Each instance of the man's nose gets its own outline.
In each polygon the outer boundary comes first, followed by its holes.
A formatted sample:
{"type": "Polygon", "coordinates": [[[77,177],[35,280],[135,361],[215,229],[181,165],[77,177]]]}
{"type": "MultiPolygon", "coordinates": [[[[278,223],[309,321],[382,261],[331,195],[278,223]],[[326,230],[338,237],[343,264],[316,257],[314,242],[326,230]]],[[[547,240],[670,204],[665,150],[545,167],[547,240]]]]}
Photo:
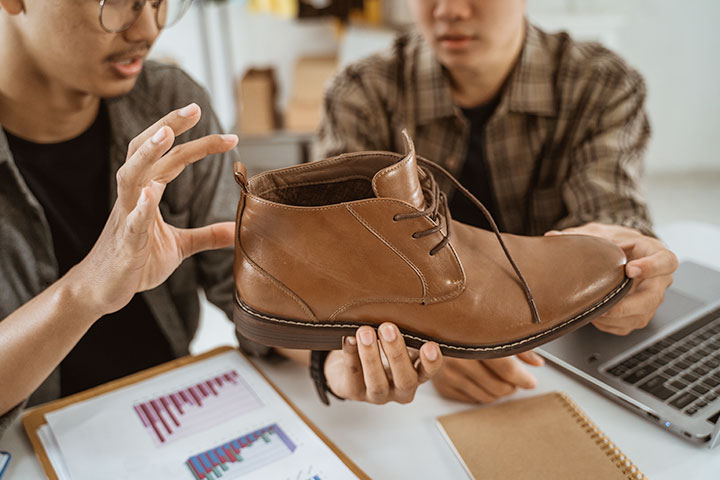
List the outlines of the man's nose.
{"type": "Polygon", "coordinates": [[[156,8],[161,8],[161,3],[154,1],[147,1],[144,6],[142,12],[138,18],[125,33],[126,40],[130,43],[146,42],[152,45],[159,34],[156,18],[157,13],[156,8]]]}
{"type": "Polygon", "coordinates": [[[442,20],[459,20],[468,18],[471,14],[473,6],[471,1],[467,0],[436,0],[436,4],[432,15],[437,19],[442,20]]]}

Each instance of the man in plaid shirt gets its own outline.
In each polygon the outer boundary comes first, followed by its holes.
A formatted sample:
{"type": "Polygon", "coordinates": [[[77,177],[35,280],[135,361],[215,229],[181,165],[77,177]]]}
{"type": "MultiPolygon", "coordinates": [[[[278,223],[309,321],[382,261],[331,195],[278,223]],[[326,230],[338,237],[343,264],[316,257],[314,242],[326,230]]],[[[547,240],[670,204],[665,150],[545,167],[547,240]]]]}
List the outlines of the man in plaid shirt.
{"type": "MultiPolygon", "coordinates": [[[[566,33],[548,34],[525,21],[525,0],[408,0],[418,29],[398,37],[392,49],[346,67],[332,82],[325,96],[324,115],[317,142],[319,158],[361,150],[402,150],[401,129],[408,128],[419,154],[446,167],[486,205],[503,231],[527,235],[587,234],[609,239],[624,249],[628,258],[626,274],[636,280],[632,292],[615,307],[593,323],[600,330],[621,335],[646,325],[661,302],[677,265],[676,257],[653,235],[648,211],[640,186],[644,151],[651,132],[644,106],[646,91],[642,77],[619,57],[598,44],[575,42],[566,33]]],[[[534,388],[536,381],[517,359],[509,358],[481,361],[447,358],[433,381],[440,394],[467,402],[489,402],[523,388],[534,388]]],[[[450,205],[453,219],[486,228],[485,219],[460,195],[454,196],[450,205]]],[[[356,361],[357,351],[343,351],[328,359],[328,366],[356,361]]],[[[542,359],[532,351],[516,356],[528,365],[542,365],[542,359]]],[[[339,396],[347,396],[343,385],[329,385],[339,396]]]]}

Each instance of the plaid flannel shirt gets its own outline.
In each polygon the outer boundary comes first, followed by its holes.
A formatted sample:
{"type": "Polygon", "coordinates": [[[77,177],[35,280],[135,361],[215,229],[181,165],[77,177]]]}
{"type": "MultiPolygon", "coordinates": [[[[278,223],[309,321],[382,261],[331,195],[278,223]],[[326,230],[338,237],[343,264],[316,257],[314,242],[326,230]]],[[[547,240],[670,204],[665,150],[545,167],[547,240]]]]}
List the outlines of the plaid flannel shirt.
{"type": "MultiPolygon", "coordinates": [[[[644,107],[646,88],[641,76],[616,55],[598,44],[573,41],[566,33],[549,34],[528,23],[521,53],[501,92],[500,102],[485,127],[485,152],[502,225],[507,232],[537,236],[549,230],[581,225],[591,221],[632,227],[646,234],[652,234],[649,215],[640,184],[644,151],[650,136],[650,127],[644,107]]],[[[323,119],[319,130],[315,150],[320,158],[360,150],[382,150],[399,151],[403,148],[401,130],[407,127],[414,140],[418,154],[442,165],[456,176],[462,171],[469,141],[469,124],[453,100],[447,73],[436,59],[430,47],[416,31],[399,35],[391,49],[348,66],[332,80],[325,93],[323,119]]]]}

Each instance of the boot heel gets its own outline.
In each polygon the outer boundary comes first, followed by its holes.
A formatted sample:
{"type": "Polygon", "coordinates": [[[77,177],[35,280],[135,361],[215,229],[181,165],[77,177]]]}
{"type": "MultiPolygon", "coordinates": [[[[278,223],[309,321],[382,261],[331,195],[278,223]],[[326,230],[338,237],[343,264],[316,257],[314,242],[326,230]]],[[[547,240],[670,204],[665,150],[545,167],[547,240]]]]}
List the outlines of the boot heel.
{"type": "Polygon", "coordinates": [[[244,337],[252,341],[268,346],[295,349],[326,350],[337,350],[342,348],[342,337],[348,335],[354,335],[356,328],[343,328],[335,326],[324,326],[302,325],[302,322],[288,319],[275,318],[253,310],[236,297],[234,304],[233,318],[237,331],[244,337]]]}

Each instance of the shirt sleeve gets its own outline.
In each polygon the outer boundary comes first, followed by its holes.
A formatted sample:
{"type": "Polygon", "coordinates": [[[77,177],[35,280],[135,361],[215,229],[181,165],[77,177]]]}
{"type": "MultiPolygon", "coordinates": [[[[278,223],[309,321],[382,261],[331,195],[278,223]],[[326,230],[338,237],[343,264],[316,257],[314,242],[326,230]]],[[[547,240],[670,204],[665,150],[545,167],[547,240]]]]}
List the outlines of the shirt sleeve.
{"type": "Polygon", "coordinates": [[[556,230],[594,222],[619,225],[633,228],[647,235],[653,235],[652,226],[641,183],[644,163],[644,154],[650,135],[650,126],[644,106],[646,95],[645,83],[635,71],[624,71],[622,78],[595,82],[600,87],[593,92],[599,102],[605,103],[594,123],[571,150],[569,175],[562,188],[562,194],[569,213],[555,225],[556,230]]]}
{"type": "Polygon", "coordinates": [[[389,134],[394,130],[390,128],[382,93],[381,83],[374,78],[380,74],[367,62],[360,62],[347,68],[334,77],[325,92],[323,105],[322,120],[315,139],[314,158],[318,160],[339,155],[343,153],[372,150],[387,150],[392,141],[389,134]]]}
{"type": "Polygon", "coordinates": [[[19,417],[27,402],[27,399],[20,404],[15,407],[6,413],[0,416],[0,439],[2,439],[3,435],[9,428],[12,423],[19,417]]]}

